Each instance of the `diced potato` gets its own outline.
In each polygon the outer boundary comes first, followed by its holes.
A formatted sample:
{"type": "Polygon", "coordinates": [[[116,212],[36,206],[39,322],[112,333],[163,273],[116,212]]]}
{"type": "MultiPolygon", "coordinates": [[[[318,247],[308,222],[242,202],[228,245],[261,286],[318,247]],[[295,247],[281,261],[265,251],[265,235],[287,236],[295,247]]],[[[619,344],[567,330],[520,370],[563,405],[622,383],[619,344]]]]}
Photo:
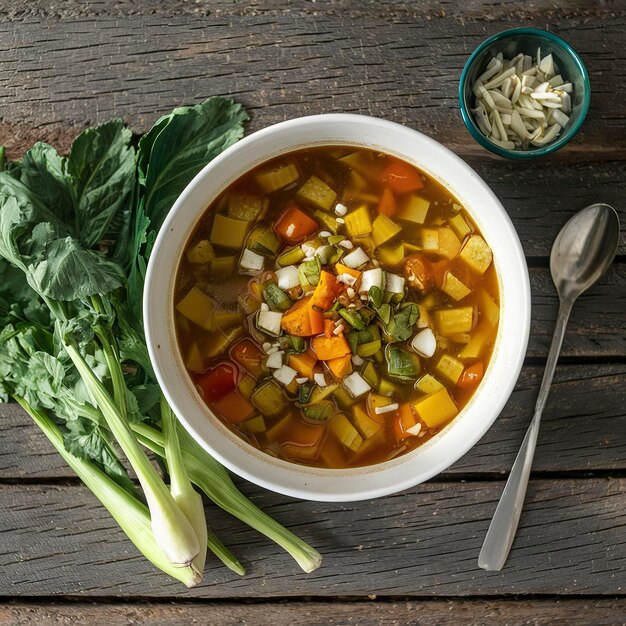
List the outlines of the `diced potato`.
{"type": "Polygon", "coordinates": [[[439,233],[438,229],[425,228],[421,230],[420,236],[421,250],[431,252],[439,252],[439,233]]]}
{"type": "Polygon", "coordinates": [[[353,451],[357,451],[363,442],[363,438],[362,437],[344,414],[336,414],[328,420],[328,427],[335,437],[346,447],[353,451]]]}
{"type": "Polygon", "coordinates": [[[350,169],[367,178],[372,178],[376,173],[374,170],[374,163],[372,155],[370,152],[360,151],[356,151],[338,159],[338,161],[347,165],[350,169]]]}
{"type": "Polygon", "coordinates": [[[493,257],[491,249],[485,241],[480,235],[475,234],[469,237],[459,254],[459,258],[471,269],[477,273],[482,275],[490,265],[493,257]]]}
{"type": "Polygon", "coordinates": [[[194,285],[187,294],[176,306],[176,310],[189,320],[207,330],[213,330],[214,326],[212,316],[215,308],[215,304],[213,299],[194,285]]]}
{"type": "Polygon", "coordinates": [[[402,230],[402,227],[394,222],[388,217],[380,213],[375,219],[373,224],[372,237],[375,246],[377,247],[388,241],[396,235],[402,230]]]}
{"type": "Polygon", "coordinates": [[[443,386],[436,378],[429,374],[425,374],[415,383],[415,388],[425,394],[430,394],[438,392],[443,386]]]}
{"type": "Polygon", "coordinates": [[[471,334],[469,333],[459,333],[452,335],[448,338],[454,343],[467,344],[471,339],[471,334]]]}
{"type": "Polygon", "coordinates": [[[460,352],[459,357],[464,360],[471,361],[485,355],[488,349],[495,339],[496,334],[493,328],[487,319],[482,319],[478,324],[472,335],[470,340],[460,352]]]}
{"type": "Polygon", "coordinates": [[[282,162],[263,169],[255,174],[255,179],[261,190],[267,193],[271,193],[279,189],[281,189],[297,181],[300,176],[299,171],[295,163],[291,162],[282,162]]]}
{"type": "Polygon", "coordinates": [[[435,322],[438,332],[442,335],[446,337],[460,333],[471,332],[473,325],[474,310],[472,306],[463,307],[437,310],[433,312],[435,322]]]}
{"type": "Polygon", "coordinates": [[[404,244],[401,242],[396,244],[390,244],[382,246],[377,249],[377,255],[381,262],[389,266],[394,266],[399,264],[404,257],[404,244]]]}
{"type": "Polygon", "coordinates": [[[253,417],[248,419],[241,424],[242,427],[246,432],[254,434],[259,434],[265,432],[267,428],[263,416],[257,415],[253,417]]]}
{"type": "Polygon", "coordinates": [[[337,196],[336,192],[317,176],[313,175],[297,190],[296,194],[297,198],[303,202],[307,202],[321,209],[328,210],[333,206],[337,196]]]}
{"type": "Polygon", "coordinates": [[[479,311],[481,319],[486,319],[493,328],[496,328],[498,324],[500,311],[499,307],[484,288],[480,288],[476,292],[479,311]]]}
{"type": "Polygon", "coordinates": [[[356,403],[358,399],[353,397],[343,386],[339,386],[332,394],[339,407],[345,410],[349,409],[352,406],[356,403]]]}
{"type": "Polygon", "coordinates": [[[342,444],[334,437],[327,437],[320,450],[319,457],[326,467],[338,469],[346,466],[347,462],[347,456],[346,451],[342,444]]]}
{"type": "Polygon", "coordinates": [[[430,428],[437,428],[457,415],[458,410],[454,402],[445,388],[440,390],[415,403],[414,408],[424,423],[430,428]]]}
{"type": "Polygon", "coordinates": [[[213,245],[218,245],[232,249],[238,249],[242,248],[248,231],[249,223],[245,221],[218,214],[216,214],[214,218],[210,239],[213,245]]]}
{"type": "Polygon", "coordinates": [[[444,379],[455,385],[460,377],[464,369],[463,363],[448,354],[443,354],[440,358],[435,367],[435,369],[440,376],[444,379]]]}
{"type": "Polygon", "coordinates": [[[212,262],[215,258],[215,254],[212,246],[209,240],[203,239],[196,243],[187,250],[186,255],[188,261],[193,264],[207,264],[212,262]]]}
{"type": "Polygon", "coordinates": [[[266,209],[269,203],[267,198],[263,198],[257,195],[241,191],[234,190],[228,193],[228,216],[234,218],[250,222],[257,220],[266,209]]]}
{"type": "Polygon", "coordinates": [[[352,238],[365,236],[372,232],[372,224],[368,207],[365,204],[344,216],[347,234],[352,238]]]}
{"type": "Polygon", "coordinates": [[[430,201],[417,195],[414,195],[410,197],[398,216],[401,219],[413,222],[419,224],[423,224],[425,223],[430,205],[430,201]]]}
{"type": "Polygon", "coordinates": [[[352,409],[353,422],[365,439],[369,439],[377,433],[381,429],[383,425],[373,420],[362,407],[361,405],[355,405],[352,409]]]}
{"type": "Polygon", "coordinates": [[[368,182],[366,178],[359,173],[354,169],[352,169],[348,177],[348,185],[352,191],[362,191],[368,186],[368,182]]]}
{"type": "Polygon", "coordinates": [[[217,257],[212,261],[210,269],[211,274],[217,276],[226,276],[232,274],[235,268],[236,258],[233,254],[229,256],[217,257]]]}
{"type": "Polygon", "coordinates": [[[443,256],[449,259],[455,258],[461,248],[461,243],[456,235],[451,228],[444,227],[439,229],[438,238],[439,240],[438,253],[443,256]]]}
{"type": "Polygon", "coordinates": [[[185,358],[185,367],[189,370],[196,373],[201,373],[207,368],[200,348],[197,342],[193,341],[189,347],[188,351],[185,358]]]}
{"type": "Polygon", "coordinates": [[[463,241],[466,236],[472,231],[462,214],[458,214],[449,220],[449,224],[452,229],[460,240],[463,241]]]}
{"type": "Polygon", "coordinates": [[[350,460],[350,465],[353,466],[362,462],[369,453],[385,445],[386,434],[385,429],[381,428],[373,436],[368,439],[366,439],[356,452],[352,456],[350,460]]]}
{"type": "Polygon", "coordinates": [[[266,431],[266,438],[269,443],[274,443],[283,439],[288,429],[292,426],[294,418],[291,414],[288,414],[279,420],[266,431]]]}
{"type": "MultiPolygon", "coordinates": [[[[224,353],[228,348],[230,344],[230,341],[226,334],[218,330],[216,330],[203,338],[202,345],[202,353],[208,358],[214,358],[224,353]]],[[[242,334],[244,329],[240,329],[242,334]]]]}
{"type": "Polygon", "coordinates": [[[443,281],[442,290],[444,292],[452,298],[457,301],[461,300],[471,293],[471,290],[451,272],[449,271],[445,273],[443,281]]]}

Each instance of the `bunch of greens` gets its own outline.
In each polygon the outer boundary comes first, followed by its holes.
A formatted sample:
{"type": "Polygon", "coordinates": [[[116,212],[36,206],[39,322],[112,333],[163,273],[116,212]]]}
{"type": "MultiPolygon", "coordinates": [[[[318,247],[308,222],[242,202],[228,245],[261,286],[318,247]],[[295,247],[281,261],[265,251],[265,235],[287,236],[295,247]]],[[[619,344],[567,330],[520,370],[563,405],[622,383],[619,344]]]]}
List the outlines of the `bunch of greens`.
{"type": "Polygon", "coordinates": [[[147,261],[159,228],[177,196],[203,166],[242,136],[246,113],[238,104],[224,98],[212,98],[196,106],[179,108],[159,120],[134,148],[131,133],[119,119],[80,133],[66,158],[44,143],[36,143],[21,160],[6,164],[0,150],[0,283],[0,400],[15,399],[28,413],[75,472],[102,503],[141,552],[159,568],[191,587],[201,581],[207,547],[228,567],[243,575],[243,567],[207,526],[201,498],[193,483],[218,505],[284,547],[306,572],[318,568],[321,558],[317,552],[258,509],[238,491],[225,470],[181,428],[156,383],[146,349],[141,318],[141,300],[147,261]],[[146,454],[147,449],[162,459],[170,478],[168,487],[146,454]],[[121,459],[120,450],[129,463],[140,485],[131,480],[121,459]]]}

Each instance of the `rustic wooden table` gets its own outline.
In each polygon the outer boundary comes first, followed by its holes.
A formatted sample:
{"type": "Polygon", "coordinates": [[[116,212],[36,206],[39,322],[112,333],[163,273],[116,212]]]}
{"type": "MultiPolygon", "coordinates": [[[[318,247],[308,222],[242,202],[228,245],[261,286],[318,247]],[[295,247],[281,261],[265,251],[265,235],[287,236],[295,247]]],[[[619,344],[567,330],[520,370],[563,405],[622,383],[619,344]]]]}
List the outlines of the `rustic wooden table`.
{"type": "Polygon", "coordinates": [[[208,511],[212,525],[248,567],[243,579],[210,561],[203,586],[187,592],[140,557],[88,491],[84,489],[23,413],[10,404],[0,407],[0,623],[157,623],[260,624],[400,623],[615,624],[626,620],[626,252],[623,234],[618,259],[603,281],[582,297],[573,314],[543,424],[524,513],[509,562],[502,573],[485,573],[475,565],[481,543],[532,411],[558,305],[547,266],[551,243],[566,218],[593,201],[615,205],[626,224],[626,35],[626,2],[580,0],[486,1],[320,0],[316,1],[146,0],[29,0],[0,0],[0,141],[14,158],[39,138],[65,151],[79,128],[122,115],[137,132],[145,130],[163,111],[216,94],[232,95],[252,113],[249,132],[290,117],[333,111],[357,112],[391,119],[428,133],[468,161],[494,190],[514,220],[527,255],[533,293],[533,320],[527,360],[515,392],[499,420],[474,449],[444,474],[410,491],[377,501],[343,505],[299,502],[245,484],[243,488],[256,503],[312,543],[325,556],[322,568],[305,576],[281,550],[211,506],[208,511]],[[521,24],[557,31],[579,51],[590,71],[593,96],[587,121],[577,138],[558,154],[535,163],[513,163],[492,156],[474,144],[461,123],[456,97],[459,74],[467,55],[488,35],[521,24]]]}

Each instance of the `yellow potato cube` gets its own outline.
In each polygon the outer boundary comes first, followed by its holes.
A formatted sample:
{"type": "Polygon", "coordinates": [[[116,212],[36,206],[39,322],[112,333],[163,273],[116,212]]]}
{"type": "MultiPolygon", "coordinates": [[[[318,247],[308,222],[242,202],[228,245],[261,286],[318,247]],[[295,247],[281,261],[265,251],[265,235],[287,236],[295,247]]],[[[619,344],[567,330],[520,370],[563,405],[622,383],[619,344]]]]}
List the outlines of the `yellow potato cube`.
{"type": "Polygon", "coordinates": [[[377,253],[378,258],[386,265],[391,266],[398,265],[403,259],[405,254],[404,251],[404,244],[400,242],[397,244],[389,244],[378,248],[377,253]]]}
{"type": "Polygon", "coordinates": [[[442,290],[444,292],[452,298],[457,301],[461,300],[471,293],[470,289],[452,273],[448,271],[444,276],[442,290]]]}
{"type": "Polygon", "coordinates": [[[476,234],[469,237],[467,241],[461,250],[459,257],[468,267],[477,273],[482,275],[492,263],[493,255],[491,249],[481,236],[476,234]]]}
{"type": "Polygon", "coordinates": [[[438,237],[439,241],[438,253],[443,256],[449,259],[455,258],[461,248],[461,243],[451,228],[445,227],[439,229],[438,237]]]}
{"type": "Polygon", "coordinates": [[[193,341],[191,344],[185,358],[185,367],[192,372],[199,373],[203,372],[206,368],[203,356],[197,342],[193,341]]]}
{"type": "Polygon", "coordinates": [[[240,249],[243,245],[249,226],[248,222],[219,214],[215,215],[210,238],[212,244],[234,249],[240,249]]]}
{"type": "Polygon", "coordinates": [[[195,285],[180,302],[176,306],[176,310],[189,320],[207,330],[213,330],[215,327],[212,316],[215,308],[215,304],[212,298],[199,289],[195,285]]]}
{"type": "Polygon", "coordinates": [[[481,287],[477,292],[477,299],[480,318],[488,321],[493,328],[497,327],[499,319],[499,314],[500,310],[499,307],[486,290],[481,287]]]}
{"type": "Polygon", "coordinates": [[[327,423],[330,430],[339,441],[345,446],[353,451],[357,451],[363,442],[363,438],[362,437],[344,414],[339,413],[332,416],[327,423]]]}
{"type": "Polygon", "coordinates": [[[458,410],[454,402],[445,388],[440,390],[415,403],[414,408],[421,419],[429,428],[435,428],[445,423],[457,415],[458,410]]]}
{"type": "Polygon", "coordinates": [[[258,185],[264,192],[269,193],[285,187],[297,181],[300,175],[296,164],[291,161],[286,163],[279,163],[263,169],[255,174],[255,178],[258,185]]]}
{"type": "Polygon", "coordinates": [[[430,205],[430,201],[424,198],[414,195],[410,197],[398,216],[401,219],[413,222],[419,224],[423,224],[426,220],[430,205]]]}
{"type": "Polygon", "coordinates": [[[374,220],[372,232],[372,236],[375,246],[379,246],[391,239],[401,231],[402,227],[383,214],[379,214],[374,220]]]}
{"type": "Polygon", "coordinates": [[[443,386],[436,378],[429,374],[426,374],[420,378],[415,385],[416,389],[426,394],[431,394],[435,393],[444,388],[443,386]]]}
{"type": "Polygon", "coordinates": [[[337,196],[336,192],[317,176],[313,175],[297,190],[296,195],[299,200],[310,203],[319,208],[325,210],[329,210],[333,205],[337,196]]]}
{"type": "Polygon", "coordinates": [[[425,251],[434,252],[438,252],[439,248],[439,233],[438,229],[432,229],[426,228],[421,230],[420,237],[421,249],[425,251]]]}
{"type": "Polygon", "coordinates": [[[457,383],[464,369],[464,365],[459,361],[450,355],[446,354],[443,354],[434,368],[440,376],[454,385],[457,383]]]}
{"type": "Polygon", "coordinates": [[[461,214],[458,214],[449,220],[449,224],[452,229],[460,240],[463,241],[466,236],[471,232],[471,228],[467,223],[465,219],[461,214]]]}
{"type": "Polygon", "coordinates": [[[207,264],[213,261],[215,257],[214,251],[210,241],[203,239],[196,243],[187,250],[186,255],[188,261],[193,264],[207,264]]]}
{"type": "Polygon", "coordinates": [[[353,238],[367,235],[372,232],[373,227],[372,224],[369,211],[366,205],[362,205],[345,216],[345,225],[348,235],[353,238]]]}
{"type": "Polygon", "coordinates": [[[353,421],[354,424],[366,440],[373,436],[382,428],[382,424],[375,422],[360,405],[354,405],[352,409],[353,421]]]}
{"type": "Polygon", "coordinates": [[[484,355],[493,343],[496,337],[496,332],[487,319],[482,319],[478,324],[472,335],[470,340],[460,352],[459,357],[464,360],[471,361],[476,359],[484,355]]]}
{"type": "Polygon", "coordinates": [[[463,307],[437,310],[433,312],[435,322],[438,332],[442,335],[446,337],[460,333],[472,332],[474,311],[472,306],[463,307]]]}

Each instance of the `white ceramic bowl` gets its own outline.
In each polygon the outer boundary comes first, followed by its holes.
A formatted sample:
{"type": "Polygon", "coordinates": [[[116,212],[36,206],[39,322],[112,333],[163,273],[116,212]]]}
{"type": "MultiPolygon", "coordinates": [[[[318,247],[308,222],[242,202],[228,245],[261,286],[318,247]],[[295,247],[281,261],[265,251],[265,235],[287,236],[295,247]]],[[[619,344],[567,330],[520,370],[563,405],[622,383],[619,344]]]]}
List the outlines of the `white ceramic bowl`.
{"type": "Polygon", "coordinates": [[[232,471],[261,486],[290,496],[321,501],[349,501],[374,498],[403,490],[425,481],[449,467],[462,456],[482,437],[498,416],[514,387],[524,359],[530,324],[530,294],[528,272],[519,239],[505,210],[489,188],[469,166],[442,145],[421,133],[391,122],[364,116],[344,114],[328,114],[300,118],[280,123],[250,135],[218,156],[193,179],[173,206],[155,243],[147,272],[144,301],[144,318],[148,347],[157,377],[166,396],[184,426],[199,444],[232,471]],[[200,216],[215,197],[248,170],[280,154],[307,147],[323,145],[347,145],[371,148],[409,161],[445,185],[465,206],[492,248],[500,285],[501,307],[500,325],[492,357],[484,379],[469,403],[452,422],[425,444],[396,459],[374,466],[337,470],[306,467],[271,457],[247,444],[227,428],[205,405],[185,371],[175,338],[173,304],[175,275],[185,244],[200,216]]]}

